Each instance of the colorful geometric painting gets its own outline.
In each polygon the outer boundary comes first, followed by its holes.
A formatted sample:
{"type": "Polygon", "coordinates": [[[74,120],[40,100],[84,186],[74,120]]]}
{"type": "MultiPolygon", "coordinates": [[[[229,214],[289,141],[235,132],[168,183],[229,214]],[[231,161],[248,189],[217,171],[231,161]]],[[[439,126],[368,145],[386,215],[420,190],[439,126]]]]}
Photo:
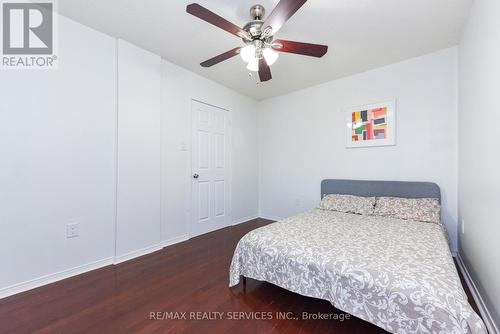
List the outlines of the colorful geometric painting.
{"type": "Polygon", "coordinates": [[[388,133],[387,107],[383,107],[379,108],[352,112],[351,135],[353,142],[387,139],[388,133]]]}
{"type": "Polygon", "coordinates": [[[346,135],[346,148],[353,148],[396,145],[396,100],[388,100],[388,101],[360,106],[349,107],[345,109],[346,135]]]}

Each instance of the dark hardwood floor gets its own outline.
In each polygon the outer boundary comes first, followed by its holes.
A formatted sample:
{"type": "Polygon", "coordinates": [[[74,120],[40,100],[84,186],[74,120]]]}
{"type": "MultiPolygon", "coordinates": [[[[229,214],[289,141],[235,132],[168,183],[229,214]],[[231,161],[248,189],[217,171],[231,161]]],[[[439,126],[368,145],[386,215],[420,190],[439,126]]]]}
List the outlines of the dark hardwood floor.
{"type": "Polygon", "coordinates": [[[242,284],[232,289],[228,289],[228,268],[237,242],[246,232],[271,222],[261,219],[207,234],[116,266],[110,266],[1,300],[0,305],[0,333],[185,333],[384,333],[381,329],[368,323],[337,310],[329,302],[301,296],[267,283],[247,279],[246,292],[242,290],[242,284]],[[302,312],[328,314],[334,319],[328,320],[306,320],[301,317],[302,312]],[[192,314],[189,312],[222,312],[223,320],[208,319],[198,320],[188,320],[192,316],[217,318],[219,313],[206,313],[192,314]],[[168,315],[181,319],[161,319],[165,314],[155,312],[173,312],[168,315]],[[238,318],[253,316],[260,319],[234,320],[238,318]],[[286,319],[277,319],[278,311],[282,316],[286,319]]]}

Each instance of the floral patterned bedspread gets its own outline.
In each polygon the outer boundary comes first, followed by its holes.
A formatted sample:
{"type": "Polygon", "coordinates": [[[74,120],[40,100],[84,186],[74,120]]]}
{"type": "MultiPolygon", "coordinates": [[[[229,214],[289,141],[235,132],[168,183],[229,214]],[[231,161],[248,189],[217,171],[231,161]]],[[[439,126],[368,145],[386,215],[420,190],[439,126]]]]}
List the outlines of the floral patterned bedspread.
{"type": "Polygon", "coordinates": [[[268,282],[302,295],[328,300],[337,308],[374,324],[392,333],[486,333],[485,325],[469,304],[459,279],[450,251],[445,230],[440,224],[409,221],[377,216],[365,216],[315,209],[250,232],[239,241],[230,267],[230,286],[238,285],[241,275],[254,279],[268,282]]]}

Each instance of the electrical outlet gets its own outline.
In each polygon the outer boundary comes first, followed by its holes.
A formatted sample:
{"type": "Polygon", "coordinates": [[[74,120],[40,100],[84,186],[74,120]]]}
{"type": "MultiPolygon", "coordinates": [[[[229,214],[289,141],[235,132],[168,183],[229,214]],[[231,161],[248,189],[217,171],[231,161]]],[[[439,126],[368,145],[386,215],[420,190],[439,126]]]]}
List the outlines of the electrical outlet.
{"type": "Polygon", "coordinates": [[[79,224],[77,223],[71,223],[66,226],[67,228],[66,232],[67,238],[74,238],[79,236],[79,224]]]}
{"type": "Polygon", "coordinates": [[[465,220],[463,219],[461,220],[462,230],[462,234],[465,234],[465,220]]]}

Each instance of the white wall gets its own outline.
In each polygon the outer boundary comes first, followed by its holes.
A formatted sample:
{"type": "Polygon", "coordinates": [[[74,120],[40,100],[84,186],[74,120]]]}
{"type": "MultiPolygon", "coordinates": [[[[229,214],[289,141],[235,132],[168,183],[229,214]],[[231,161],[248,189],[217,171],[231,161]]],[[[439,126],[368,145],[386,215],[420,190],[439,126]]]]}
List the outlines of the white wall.
{"type": "Polygon", "coordinates": [[[232,222],[241,222],[257,216],[258,212],[258,170],[257,121],[256,102],[227,88],[163,60],[162,83],[162,237],[164,241],[181,239],[189,234],[189,225],[191,170],[190,166],[191,118],[191,98],[196,100],[229,110],[232,115],[232,173],[232,222]]]}
{"type": "Polygon", "coordinates": [[[190,107],[192,98],[228,109],[232,114],[233,147],[232,222],[240,222],[258,216],[257,102],[227,88],[182,69],[130,44],[99,33],[64,17],[59,17],[59,69],[51,71],[3,71],[0,75],[0,154],[3,158],[0,170],[0,298],[95,268],[124,260],[186,238],[189,224],[190,154],[190,107]],[[79,237],[66,239],[66,224],[75,222],[80,224],[79,237]]]}
{"type": "Polygon", "coordinates": [[[101,260],[112,258],[114,254],[115,132],[115,40],[60,16],[59,21],[59,68],[55,70],[18,70],[0,71],[0,155],[2,159],[0,167],[0,296],[5,292],[6,287],[101,260]],[[66,239],[66,224],[77,221],[80,225],[80,237],[71,239],[66,239]]]}
{"type": "Polygon", "coordinates": [[[118,46],[118,156],[117,164],[118,170],[116,255],[116,256],[125,259],[160,243],[161,237],[161,137],[160,131],[161,107],[161,61],[160,57],[119,39],[118,46]]]}
{"type": "Polygon", "coordinates": [[[500,247],[498,240],[500,233],[500,227],[498,215],[498,208],[500,201],[500,144],[498,136],[498,122],[500,111],[498,104],[500,85],[500,22],[497,17],[500,12],[500,2],[496,0],[475,0],[459,49],[459,212],[459,217],[465,221],[465,233],[459,235],[460,253],[484,300],[494,321],[500,326],[500,263],[499,259],[500,247]]]}
{"type": "Polygon", "coordinates": [[[456,245],[457,214],[457,48],[451,48],[439,52],[302,90],[264,101],[259,105],[260,199],[261,216],[286,217],[318,205],[320,198],[320,181],[326,178],[342,178],[386,180],[431,181],[440,184],[443,198],[443,215],[455,249],[456,245]],[[397,98],[397,146],[389,147],[345,149],[344,108],[383,101],[391,98],[397,98]]]}

